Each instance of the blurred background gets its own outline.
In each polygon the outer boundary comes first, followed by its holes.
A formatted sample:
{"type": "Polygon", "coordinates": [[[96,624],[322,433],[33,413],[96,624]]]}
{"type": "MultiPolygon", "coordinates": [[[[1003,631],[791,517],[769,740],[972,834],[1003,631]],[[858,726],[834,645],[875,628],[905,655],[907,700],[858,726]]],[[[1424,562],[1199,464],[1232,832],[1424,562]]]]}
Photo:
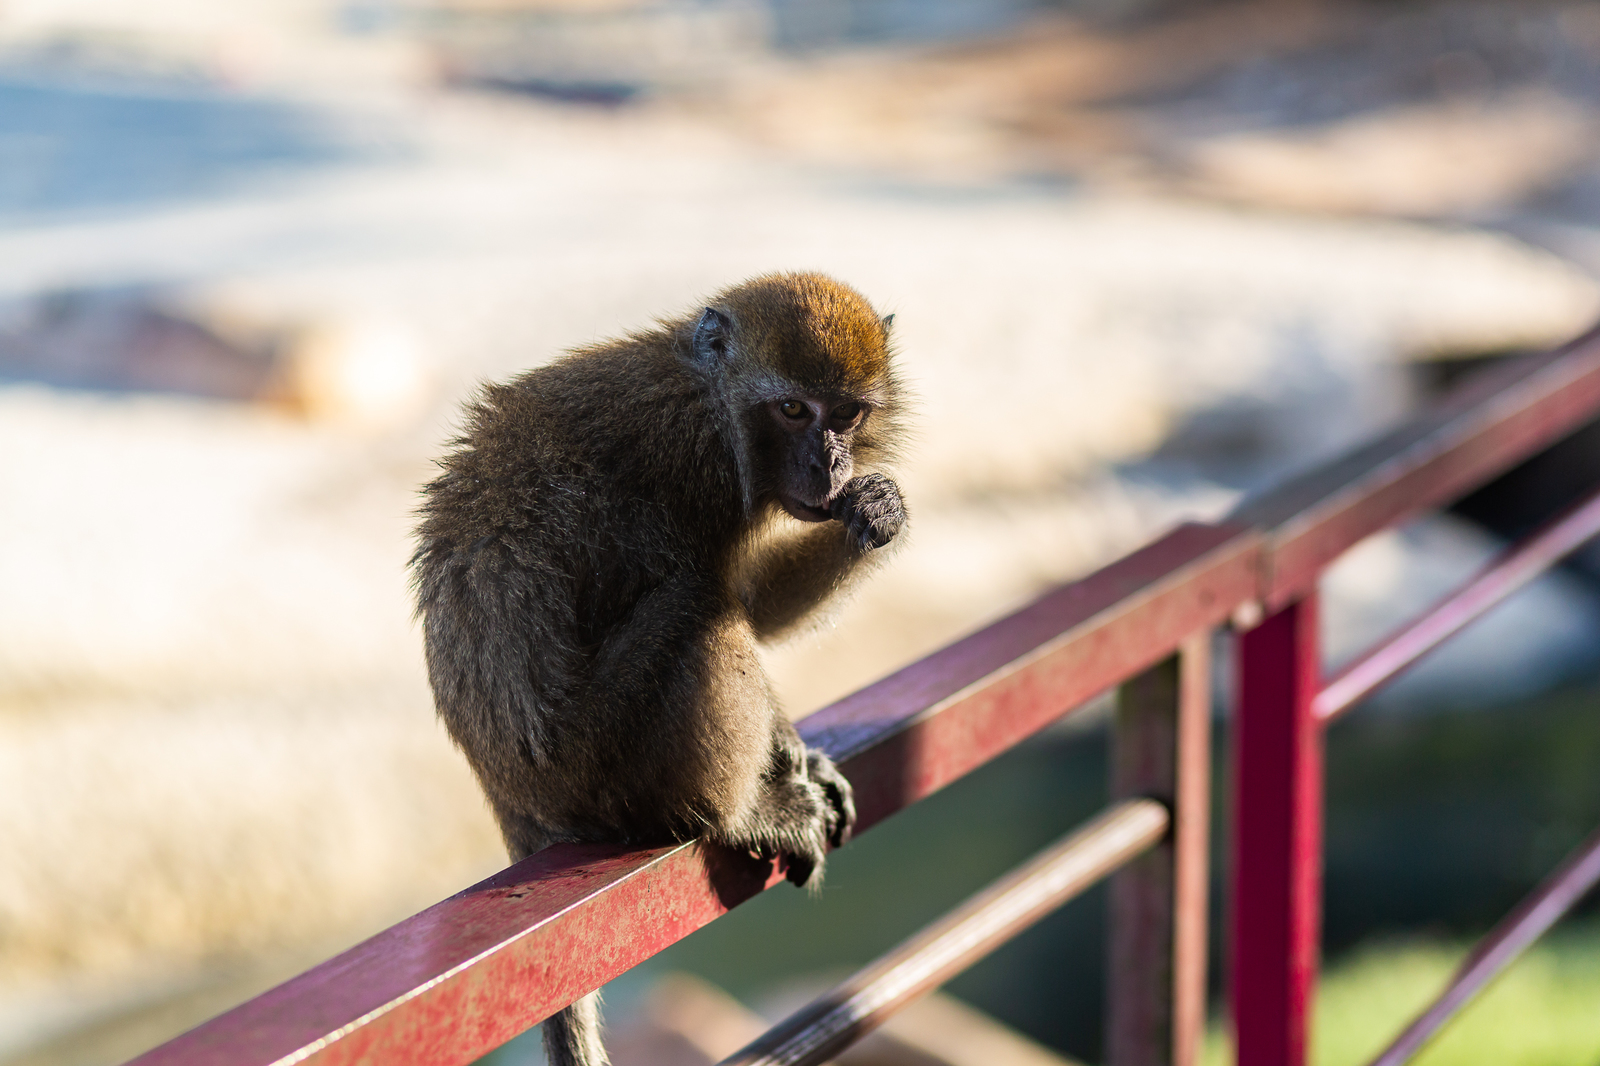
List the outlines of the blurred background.
{"type": "MultiPolygon", "coordinates": [[[[0,1065],[91,1066],[121,1062],[501,867],[505,856],[473,780],[433,717],[404,572],[416,495],[474,386],[693,305],[708,292],[769,269],[821,269],[851,282],[895,319],[904,369],[919,395],[918,432],[901,477],[916,517],[903,552],[830,626],[771,653],[770,669],[796,717],[1133,548],[1177,519],[1219,516],[1243,494],[1370,436],[1477,366],[1574,336],[1600,314],[1600,3],[1553,0],[433,0],[0,0],[0,1065]]],[[[1360,1063],[1433,993],[1465,947],[1600,820],[1600,554],[1545,577],[1330,733],[1326,954],[1315,1062],[1360,1063]]],[[[823,895],[772,891],[613,984],[608,995],[618,1062],[714,1062],[760,1022],[894,943],[1097,808],[1106,790],[1101,706],[971,776],[835,856],[823,895]]],[[[1100,1058],[1101,904],[1091,895],[979,966],[857,1060],[1000,1064],[1100,1058]]],[[[1600,440],[1591,432],[1457,509],[1364,542],[1327,576],[1327,656],[1335,664],[1462,578],[1572,486],[1600,481],[1600,440]]],[[[1525,960],[1423,1062],[1600,1064],[1600,923],[1581,915],[1525,960]]],[[[500,1066],[539,1062],[536,1034],[490,1056],[500,1066]]]]}

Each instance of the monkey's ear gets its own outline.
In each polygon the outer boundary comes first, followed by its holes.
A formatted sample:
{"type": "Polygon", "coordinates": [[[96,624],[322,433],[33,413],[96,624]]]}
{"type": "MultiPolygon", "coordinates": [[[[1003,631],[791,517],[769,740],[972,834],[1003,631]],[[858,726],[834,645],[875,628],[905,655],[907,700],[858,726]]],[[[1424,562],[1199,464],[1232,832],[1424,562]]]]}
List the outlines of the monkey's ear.
{"type": "Polygon", "coordinates": [[[695,327],[692,342],[693,361],[703,369],[711,369],[720,365],[726,357],[731,324],[727,316],[707,306],[695,327]]]}
{"type": "Polygon", "coordinates": [[[881,322],[886,335],[891,329],[896,316],[894,312],[882,317],[881,322]]]}

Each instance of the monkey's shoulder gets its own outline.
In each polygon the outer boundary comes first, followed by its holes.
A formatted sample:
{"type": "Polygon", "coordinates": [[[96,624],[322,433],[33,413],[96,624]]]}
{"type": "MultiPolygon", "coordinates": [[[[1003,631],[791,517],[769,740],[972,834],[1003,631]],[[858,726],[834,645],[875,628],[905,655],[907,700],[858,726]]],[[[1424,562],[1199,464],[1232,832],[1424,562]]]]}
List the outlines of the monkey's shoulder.
{"type": "Polygon", "coordinates": [[[723,484],[728,461],[717,454],[724,446],[703,412],[684,409],[696,402],[692,392],[679,392],[674,403],[639,411],[636,398],[614,388],[615,380],[594,372],[608,361],[577,358],[533,370],[509,381],[487,386],[468,408],[466,429],[440,464],[442,473],[424,488],[419,535],[423,542],[459,546],[502,540],[522,553],[560,553],[580,565],[586,556],[622,554],[646,557],[695,554],[693,543],[706,535],[705,514],[737,507],[737,485],[723,484]]]}

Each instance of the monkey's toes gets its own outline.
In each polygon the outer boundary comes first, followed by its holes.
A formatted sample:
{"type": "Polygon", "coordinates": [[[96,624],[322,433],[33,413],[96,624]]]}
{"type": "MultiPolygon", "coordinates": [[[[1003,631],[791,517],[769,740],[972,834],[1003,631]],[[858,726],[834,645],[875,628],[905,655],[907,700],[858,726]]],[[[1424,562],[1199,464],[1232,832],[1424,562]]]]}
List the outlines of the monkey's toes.
{"type": "Polygon", "coordinates": [[[797,887],[806,887],[821,864],[821,859],[805,855],[791,854],[786,856],[786,879],[797,887]]]}
{"type": "Polygon", "coordinates": [[[813,749],[808,751],[807,764],[808,777],[822,788],[827,802],[825,817],[827,838],[831,846],[837,849],[850,839],[857,818],[852,786],[826,754],[813,749]]]}

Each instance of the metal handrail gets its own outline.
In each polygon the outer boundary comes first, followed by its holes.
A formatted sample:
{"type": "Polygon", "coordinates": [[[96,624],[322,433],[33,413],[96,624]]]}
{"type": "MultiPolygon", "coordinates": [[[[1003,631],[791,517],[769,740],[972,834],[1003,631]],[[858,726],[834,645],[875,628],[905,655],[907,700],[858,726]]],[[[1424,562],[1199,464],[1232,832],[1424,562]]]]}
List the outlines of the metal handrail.
{"type": "MultiPolygon", "coordinates": [[[[1191,524],[814,714],[798,726],[807,743],[831,754],[854,784],[862,831],[997,756],[1107,688],[1153,677],[1181,646],[1203,647],[1208,633],[1229,619],[1268,616],[1240,641],[1240,709],[1236,719],[1235,999],[1241,1059],[1282,1066],[1303,1062],[1306,1009],[1315,965],[1320,858],[1320,729],[1313,587],[1323,567],[1365,536],[1474,489],[1600,415],[1600,334],[1591,333],[1556,352],[1516,361],[1458,390],[1425,415],[1372,443],[1248,502],[1219,524],[1191,524]],[[1259,875],[1247,919],[1240,918],[1238,886],[1259,875]],[[1288,1021],[1256,1024],[1276,1010],[1288,1021]]],[[[256,1066],[292,1062],[442,1065],[468,1062],[783,879],[775,864],[694,842],[649,850],[590,845],[555,845],[407,920],[320,966],[134,1060],[142,1066],[256,1066]]],[[[1128,882],[1126,915],[1147,914],[1150,900],[1159,903],[1161,937],[1124,936],[1126,982],[1113,989],[1114,1047],[1127,1057],[1193,1062],[1203,1009],[1204,831],[1186,800],[1175,816],[1188,835],[1128,882]],[[1160,1024],[1171,1028],[1158,1038],[1117,1035],[1160,1024]],[[1154,971],[1166,965],[1181,975],[1179,991],[1154,971]]],[[[1165,762],[1151,778],[1172,779],[1174,733],[1167,724],[1130,725],[1165,762]]],[[[1190,771],[1185,795],[1202,794],[1204,779],[1190,771]]],[[[1189,721],[1205,686],[1188,686],[1189,721]]],[[[1549,562],[1542,548],[1522,560],[1549,562]]],[[[1156,718],[1171,723],[1170,700],[1156,718]]]]}
{"type": "MultiPolygon", "coordinates": [[[[1316,581],[1328,564],[1361,539],[1420,512],[1455,500],[1600,416],[1600,330],[1593,330],[1557,351],[1516,360],[1468,382],[1428,413],[1376,441],[1247,502],[1229,517],[1262,533],[1261,610],[1242,612],[1237,652],[1235,705],[1231,728],[1233,784],[1230,995],[1238,1061],[1254,1066],[1304,1066],[1309,1052],[1309,1027],[1320,944],[1323,776],[1322,733],[1329,716],[1317,712],[1324,685],[1320,670],[1316,581]]],[[[1520,568],[1542,569],[1555,561],[1546,542],[1520,547],[1456,597],[1456,608],[1489,601],[1508,577],[1526,577],[1520,568]]],[[[1423,652],[1434,627],[1455,628],[1449,611],[1401,632],[1402,646],[1381,645],[1355,668],[1390,677],[1423,652]]],[[[1339,710],[1367,688],[1348,673],[1322,704],[1339,710]]],[[[1562,538],[1575,527],[1558,525],[1562,538]]]]}
{"type": "MultiPolygon", "coordinates": [[[[783,879],[781,868],[740,853],[697,841],[643,851],[620,845],[554,845],[132,1061],[139,1066],[265,1066],[282,1062],[435,1066],[471,1061],[783,879]]],[[[1004,752],[1100,692],[1166,658],[1190,635],[1214,627],[1255,591],[1257,538],[1247,530],[1192,523],[798,722],[804,741],[832,755],[855,786],[858,834],[1004,752]]]]}

